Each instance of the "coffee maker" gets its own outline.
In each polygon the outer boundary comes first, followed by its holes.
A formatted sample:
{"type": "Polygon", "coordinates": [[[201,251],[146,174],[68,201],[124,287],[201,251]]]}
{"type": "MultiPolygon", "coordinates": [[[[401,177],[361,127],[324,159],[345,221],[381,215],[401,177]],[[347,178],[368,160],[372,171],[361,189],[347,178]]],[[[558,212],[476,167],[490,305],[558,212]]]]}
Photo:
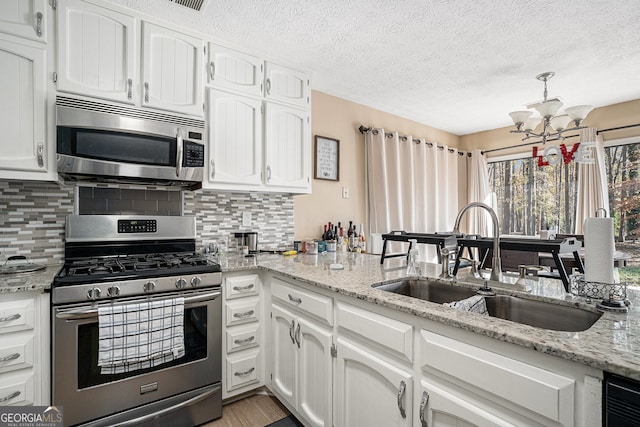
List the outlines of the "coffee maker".
{"type": "Polygon", "coordinates": [[[249,254],[254,254],[258,252],[258,247],[257,249],[258,241],[258,237],[257,232],[251,231],[244,231],[240,232],[234,232],[234,236],[236,240],[236,245],[239,250],[246,246],[249,254]]]}

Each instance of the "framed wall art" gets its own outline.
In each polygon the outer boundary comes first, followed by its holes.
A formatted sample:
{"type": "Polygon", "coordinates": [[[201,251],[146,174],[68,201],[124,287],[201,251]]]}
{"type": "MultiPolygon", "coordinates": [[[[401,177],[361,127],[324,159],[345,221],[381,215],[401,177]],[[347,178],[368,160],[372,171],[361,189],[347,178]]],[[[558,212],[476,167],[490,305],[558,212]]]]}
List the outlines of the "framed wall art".
{"type": "Polygon", "coordinates": [[[335,181],[339,181],[339,140],[317,135],[315,137],[315,153],[314,176],[315,179],[319,179],[335,181]]]}

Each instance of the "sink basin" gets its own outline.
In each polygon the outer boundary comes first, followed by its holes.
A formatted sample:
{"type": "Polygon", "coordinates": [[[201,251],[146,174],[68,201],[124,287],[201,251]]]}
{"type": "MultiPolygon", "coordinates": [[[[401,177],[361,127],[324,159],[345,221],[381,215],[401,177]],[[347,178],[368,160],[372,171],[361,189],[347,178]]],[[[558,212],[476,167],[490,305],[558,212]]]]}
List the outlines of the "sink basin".
{"type": "Polygon", "coordinates": [[[472,289],[454,286],[453,285],[429,280],[408,279],[397,282],[375,286],[376,289],[382,290],[415,298],[441,304],[447,302],[451,302],[461,300],[472,296],[477,293],[472,289]]]}
{"type": "MultiPolygon", "coordinates": [[[[488,312],[490,316],[549,330],[576,332],[588,330],[603,314],[574,307],[505,295],[497,295],[485,297],[488,312]]],[[[406,279],[401,281],[380,285],[373,285],[377,289],[440,304],[462,300],[476,295],[476,290],[431,280],[406,279]]]]}
{"type": "Polygon", "coordinates": [[[485,298],[486,305],[490,316],[545,329],[575,332],[587,330],[600,318],[602,314],[574,307],[567,306],[509,296],[499,295],[485,298]]]}

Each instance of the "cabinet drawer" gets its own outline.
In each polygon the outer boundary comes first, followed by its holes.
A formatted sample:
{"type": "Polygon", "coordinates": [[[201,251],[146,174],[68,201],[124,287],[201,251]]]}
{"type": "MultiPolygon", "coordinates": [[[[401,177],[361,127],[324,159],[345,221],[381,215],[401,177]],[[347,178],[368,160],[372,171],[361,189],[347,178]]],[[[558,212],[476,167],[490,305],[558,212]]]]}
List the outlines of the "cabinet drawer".
{"type": "Polygon", "coordinates": [[[254,323],[250,324],[226,329],[226,349],[227,353],[231,353],[240,350],[257,346],[260,344],[260,328],[259,323],[254,323]]]}
{"type": "Polygon", "coordinates": [[[8,301],[0,303],[0,333],[11,332],[23,330],[29,330],[34,328],[34,319],[35,315],[34,304],[34,299],[24,299],[22,300],[8,301]]]}
{"type": "Polygon", "coordinates": [[[507,357],[427,331],[421,330],[421,367],[426,372],[440,371],[506,400],[514,403],[565,425],[573,425],[575,380],[571,379],[507,357]]]}
{"type": "Polygon", "coordinates": [[[258,295],[260,291],[260,283],[258,275],[245,275],[247,276],[227,277],[225,283],[226,299],[232,299],[245,296],[258,295]]]}
{"type": "Polygon", "coordinates": [[[0,374],[0,406],[27,405],[33,405],[35,397],[34,380],[34,373],[28,369],[26,372],[14,373],[13,372],[0,374]]]}
{"type": "Polygon", "coordinates": [[[385,350],[398,357],[409,362],[413,361],[413,326],[403,322],[347,304],[338,301],[337,308],[337,320],[339,328],[356,334],[361,338],[380,346],[385,350]]]}
{"type": "Polygon", "coordinates": [[[271,287],[272,296],[284,302],[286,306],[294,307],[306,313],[314,316],[323,321],[329,325],[333,325],[333,303],[331,298],[295,287],[281,280],[274,278],[271,287]]]}
{"type": "Polygon", "coordinates": [[[34,341],[33,334],[29,332],[19,333],[0,335],[0,373],[7,372],[28,367],[32,367],[34,362],[34,341]]]}
{"type": "Polygon", "coordinates": [[[229,301],[226,304],[226,325],[229,326],[255,321],[259,318],[259,308],[260,306],[258,297],[250,297],[229,301]]]}
{"type": "Polygon", "coordinates": [[[230,391],[259,381],[259,358],[260,352],[257,350],[252,352],[235,356],[229,356],[226,361],[226,386],[228,391],[230,391]]]}

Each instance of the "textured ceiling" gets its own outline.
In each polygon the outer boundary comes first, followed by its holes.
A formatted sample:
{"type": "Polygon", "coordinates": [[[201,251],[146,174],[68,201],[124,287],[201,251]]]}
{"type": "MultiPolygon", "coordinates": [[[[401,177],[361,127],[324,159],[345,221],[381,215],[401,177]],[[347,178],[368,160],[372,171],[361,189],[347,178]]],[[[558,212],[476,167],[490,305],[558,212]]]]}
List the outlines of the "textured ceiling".
{"type": "Polygon", "coordinates": [[[511,125],[508,113],[542,97],[543,85],[534,78],[539,73],[553,71],[557,74],[549,83],[549,95],[562,97],[566,105],[590,104],[597,107],[640,98],[640,0],[315,0],[210,0],[203,12],[196,12],[165,0],[108,0],[159,18],[197,30],[242,47],[312,70],[314,89],[460,135],[511,125]]]}

